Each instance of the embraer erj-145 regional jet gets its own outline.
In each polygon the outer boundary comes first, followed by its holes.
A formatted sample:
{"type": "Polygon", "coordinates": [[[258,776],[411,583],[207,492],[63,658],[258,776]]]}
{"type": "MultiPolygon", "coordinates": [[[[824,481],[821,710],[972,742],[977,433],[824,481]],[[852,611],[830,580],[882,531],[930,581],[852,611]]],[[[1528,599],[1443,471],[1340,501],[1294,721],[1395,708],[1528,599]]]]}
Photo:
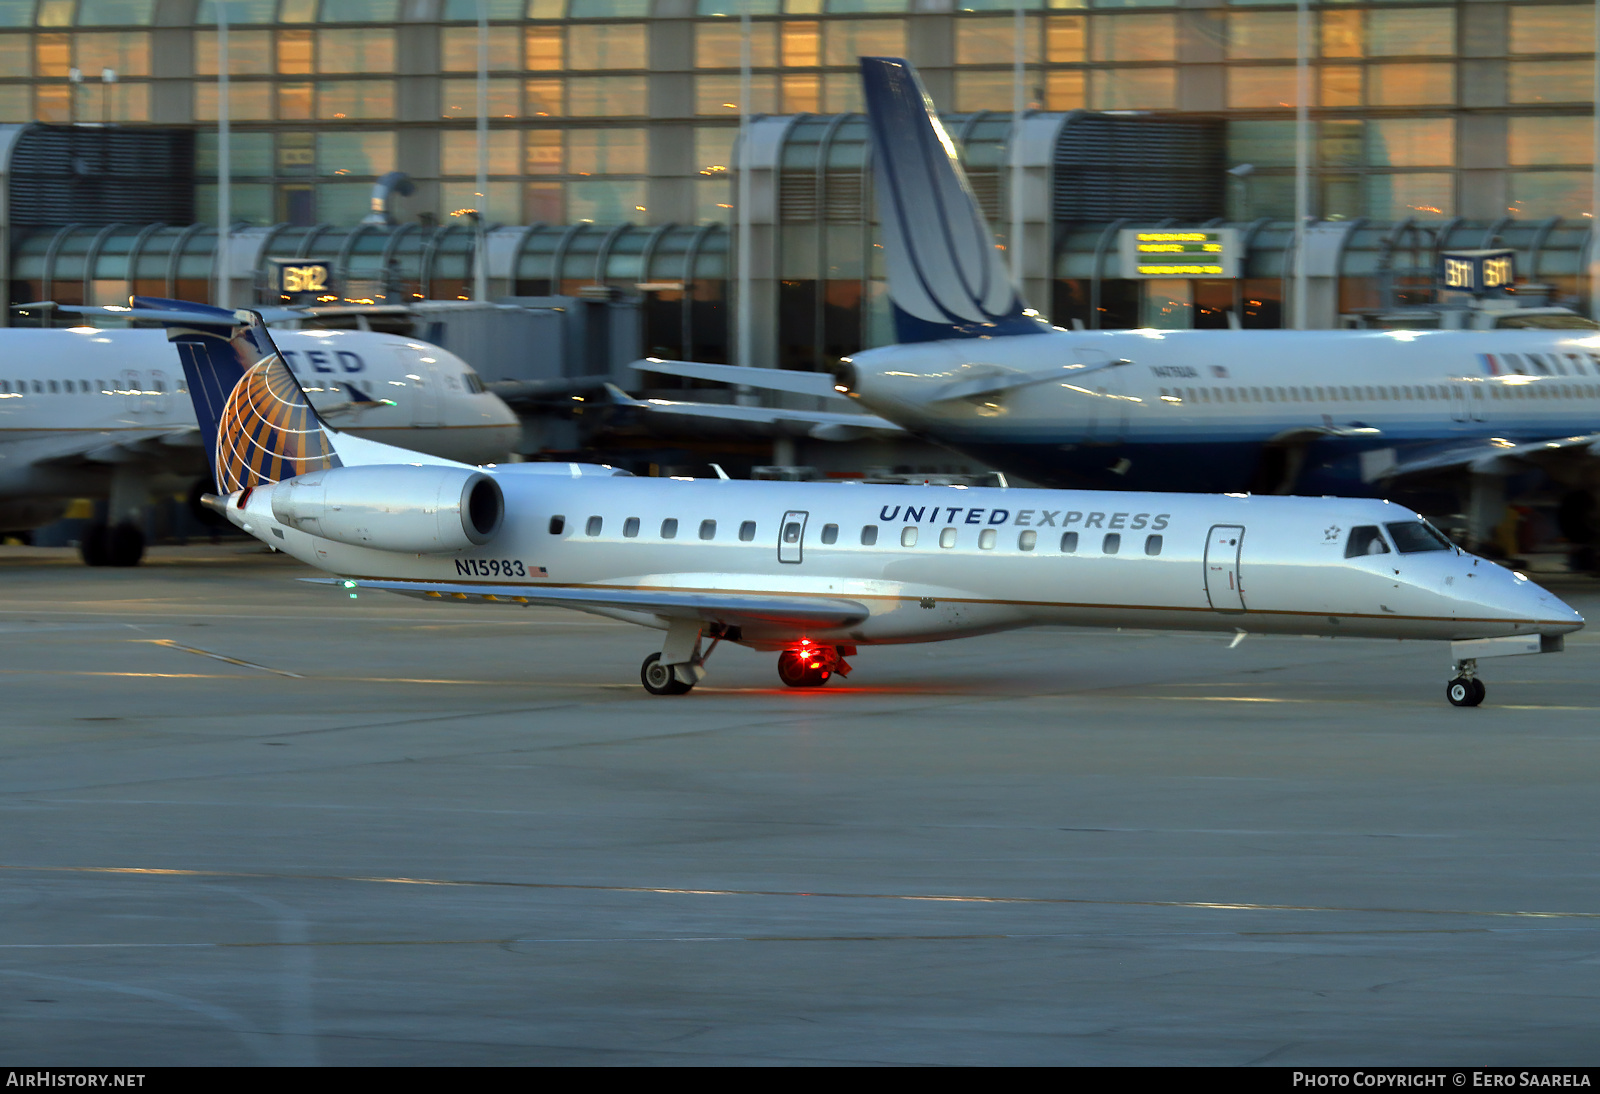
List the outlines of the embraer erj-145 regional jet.
{"type": "Polygon", "coordinates": [[[337,577],[317,580],[428,599],[574,608],[663,630],[664,642],[641,666],[642,684],[653,694],[682,694],[702,680],[708,655],[722,640],[779,653],[779,677],[790,686],[821,685],[865,645],[938,641],[1041,623],[1449,640],[1457,665],[1447,696],[1456,705],[1478,705],[1485,693],[1474,671],[1479,656],[1556,651],[1582,619],[1528,579],[1457,550],[1412,511],[1384,502],[1361,500],[653,479],[572,465],[519,464],[483,469],[416,455],[332,430],[319,418],[255,314],[197,308],[192,323],[173,330],[222,494],[206,501],[257,538],[337,577]]]}
{"type": "MultiPolygon", "coordinates": [[[[0,531],[21,531],[56,520],[72,497],[109,497],[109,522],[89,529],[82,539],[82,554],[91,565],[134,565],[143,553],[143,535],[132,519],[159,487],[181,489],[205,475],[193,410],[184,390],[180,365],[162,330],[79,328],[60,330],[9,328],[0,338],[0,531]]],[[[512,449],[521,427],[514,413],[485,387],[467,363],[435,346],[386,334],[354,331],[306,330],[280,332],[285,357],[322,414],[357,436],[375,437],[435,456],[476,463],[503,458],[512,449]]]]}
{"type": "MultiPolygon", "coordinates": [[[[640,361],[642,370],[853,400],[872,413],[855,420],[860,431],[899,427],[1036,482],[1072,487],[1392,496],[1397,488],[1442,485],[1469,496],[1474,542],[1482,542],[1501,515],[1504,475],[1537,468],[1563,487],[1562,530],[1574,543],[1600,543],[1600,332],[1592,330],[1420,331],[1069,331],[1052,327],[1027,308],[1009,279],[951,145],[910,64],[893,58],[861,59],[875,159],[874,176],[897,344],[860,352],[841,362],[836,376],[689,362],[640,361]]],[[[849,437],[851,423],[835,413],[819,415],[812,435],[849,437]]],[[[804,411],[766,410],[771,420],[804,421],[804,411]]],[[[644,402],[642,409],[679,413],[679,404],[644,402]]],[[[756,408],[730,406],[724,413],[750,419],[756,408]]]]}

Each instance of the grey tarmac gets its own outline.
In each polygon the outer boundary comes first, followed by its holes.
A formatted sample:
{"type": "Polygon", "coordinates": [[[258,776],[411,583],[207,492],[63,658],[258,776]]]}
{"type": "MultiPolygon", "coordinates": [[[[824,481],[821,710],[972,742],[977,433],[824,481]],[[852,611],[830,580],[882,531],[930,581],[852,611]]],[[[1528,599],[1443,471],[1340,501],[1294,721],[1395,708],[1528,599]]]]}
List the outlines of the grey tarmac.
{"type": "MultiPolygon", "coordinates": [[[[0,1060],[8,1065],[901,1064],[1532,1065],[1594,1063],[1600,1014],[1600,632],[1569,636],[1566,654],[1484,662],[1489,700],[1478,710],[1446,705],[1447,653],[1424,643],[1041,630],[925,646],[861,649],[852,679],[797,692],[778,684],[774,656],[723,646],[690,696],[648,697],[637,674],[658,633],[569,612],[414,601],[296,582],[311,571],[250,544],[158,549],[140,570],[83,569],[68,551],[0,549],[0,1060]]],[[[1571,578],[1551,587],[1592,621],[1600,616],[1600,584],[1571,578]]]]}

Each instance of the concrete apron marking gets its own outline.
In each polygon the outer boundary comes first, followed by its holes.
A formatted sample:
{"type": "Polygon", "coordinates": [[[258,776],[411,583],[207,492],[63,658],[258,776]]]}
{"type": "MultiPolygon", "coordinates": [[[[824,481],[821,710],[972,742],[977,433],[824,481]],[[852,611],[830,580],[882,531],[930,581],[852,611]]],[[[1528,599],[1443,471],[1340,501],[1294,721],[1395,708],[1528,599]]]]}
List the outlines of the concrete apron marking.
{"type": "Polygon", "coordinates": [[[841,900],[878,900],[966,904],[1135,907],[1207,910],[1270,911],[1392,915],[1462,916],[1487,918],[1600,920],[1600,911],[1485,910],[1276,904],[1241,902],[1146,900],[933,894],[861,893],[843,892],[685,888],[422,878],[220,871],[195,869],[0,864],[0,871],[107,875],[349,882],[378,884],[651,894],[685,896],[765,897],[841,900]]]}
{"type": "Polygon", "coordinates": [[[258,664],[245,660],[181,644],[171,639],[137,639],[132,641],[153,644],[167,648],[209,658],[237,666],[255,669],[288,678],[303,679],[302,675],[258,664]]]}

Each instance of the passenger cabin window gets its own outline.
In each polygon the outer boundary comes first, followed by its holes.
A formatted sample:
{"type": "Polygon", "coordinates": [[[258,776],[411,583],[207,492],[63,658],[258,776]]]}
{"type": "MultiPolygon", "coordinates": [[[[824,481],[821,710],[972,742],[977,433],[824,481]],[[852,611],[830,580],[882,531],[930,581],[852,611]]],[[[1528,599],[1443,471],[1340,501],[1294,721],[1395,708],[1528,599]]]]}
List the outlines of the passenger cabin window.
{"type": "Polygon", "coordinates": [[[1444,536],[1429,524],[1420,521],[1387,523],[1386,526],[1398,552],[1403,554],[1453,550],[1453,544],[1444,536]]]}
{"type": "Polygon", "coordinates": [[[678,522],[676,518],[667,518],[661,523],[660,535],[662,539],[673,539],[677,536],[678,522]]]}
{"type": "Polygon", "coordinates": [[[796,521],[792,521],[785,524],[782,533],[782,539],[785,544],[796,544],[800,541],[802,530],[802,524],[796,521]]]}
{"type": "Polygon", "coordinates": [[[878,527],[875,525],[867,525],[862,528],[860,539],[861,544],[865,546],[872,546],[876,544],[878,536],[878,527]]]}
{"type": "Polygon", "coordinates": [[[838,536],[838,525],[834,524],[825,524],[821,533],[821,543],[825,545],[831,545],[836,543],[838,536]]]}
{"type": "Polygon", "coordinates": [[[586,523],[586,535],[592,537],[600,535],[603,527],[603,518],[599,516],[591,516],[586,523]]]}
{"type": "Polygon", "coordinates": [[[752,521],[745,521],[741,523],[738,537],[741,542],[750,542],[754,540],[756,532],[756,522],[752,521]]]}
{"type": "Polygon", "coordinates": [[[918,527],[907,525],[902,530],[900,540],[902,547],[911,548],[917,546],[918,536],[918,527]]]}
{"type": "Polygon", "coordinates": [[[1148,535],[1145,542],[1145,554],[1150,557],[1160,556],[1163,545],[1163,535],[1148,535]]]}
{"type": "Polygon", "coordinates": [[[956,546],[957,530],[953,527],[947,527],[941,530],[939,541],[940,548],[952,548],[956,546]]]}
{"type": "Polygon", "coordinates": [[[995,547],[997,540],[997,531],[991,528],[982,530],[979,539],[979,546],[980,550],[991,550],[995,547]]]}
{"type": "Polygon", "coordinates": [[[550,535],[561,535],[564,530],[564,516],[557,515],[550,518],[548,529],[550,535]]]}
{"type": "Polygon", "coordinates": [[[1389,553],[1389,549],[1377,526],[1359,526],[1352,529],[1348,538],[1345,551],[1346,558],[1389,553]]]}
{"type": "Polygon", "coordinates": [[[1104,536],[1102,547],[1103,554],[1110,555],[1114,555],[1118,553],[1120,549],[1121,537],[1119,533],[1109,533],[1104,536]]]}
{"type": "Polygon", "coordinates": [[[1037,541],[1037,532],[1031,530],[1027,530],[1019,533],[1018,546],[1019,550],[1027,552],[1035,549],[1037,541]]]}
{"type": "Polygon", "coordinates": [[[58,393],[60,392],[58,381],[54,380],[49,380],[49,387],[50,393],[58,393]]]}
{"type": "Polygon", "coordinates": [[[1069,554],[1074,553],[1078,550],[1079,536],[1078,532],[1066,532],[1062,534],[1060,541],[1060,552],[1069,554]]]}
{"type": "Polygon", "coordinates": [[[640,526],[640,520],[636,517],[631,517],[626,519],[623,528],[623,536],[626,538],[633,538],[637,537],[640,526]]]}
{"type": "Polygon", "coordinates": [[[715,539],[716,529],[716,520],[704,520],[700,523],[698,535],[702,541],[709,541],[715,539]]]}

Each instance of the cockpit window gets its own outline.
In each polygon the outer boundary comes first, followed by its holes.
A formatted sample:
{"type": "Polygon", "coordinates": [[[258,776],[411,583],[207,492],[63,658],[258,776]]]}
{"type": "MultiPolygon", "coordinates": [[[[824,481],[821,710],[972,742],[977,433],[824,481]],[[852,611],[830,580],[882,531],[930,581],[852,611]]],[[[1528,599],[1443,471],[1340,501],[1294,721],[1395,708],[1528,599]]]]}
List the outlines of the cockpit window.
{"type": "Polygon", "coordinates": [[[1377,526],[1359,526],[1352,528],[1346,544],[1345,557],[1350,558],[1367,555],[1389,554],[1389,548],[1377,526]]]}
{"type": "Polygon", "coordinates": [[[1403,554],[1452,550],[1453,546],[1450,541],[1430,525],[1423,521],[1390,523],[1386,526],[1397,550],[1403,554]]]}

